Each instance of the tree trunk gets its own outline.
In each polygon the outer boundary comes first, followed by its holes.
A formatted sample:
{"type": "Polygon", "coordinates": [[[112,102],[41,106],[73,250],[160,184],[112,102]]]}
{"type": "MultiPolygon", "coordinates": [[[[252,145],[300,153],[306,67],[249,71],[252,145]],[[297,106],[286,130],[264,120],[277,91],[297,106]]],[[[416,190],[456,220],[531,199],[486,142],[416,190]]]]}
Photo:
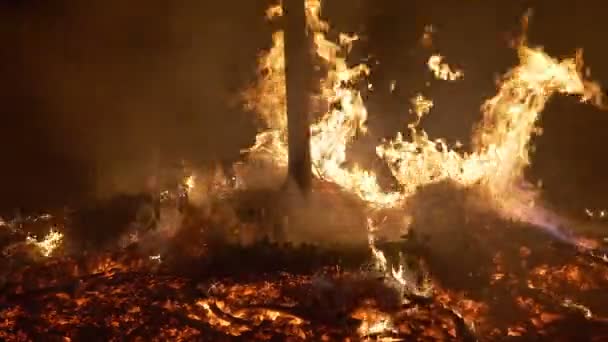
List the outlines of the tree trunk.
{"type": "Polygon", "coordinates": [[[305,0],[283,0],[283,9],[285,16],[285,53],[287,100],[288,132],[288,150],[289,162],[287,183],[294,182],[304,195],[310,191],[312,177],[311,172],[310,141],[309,104],[311,85],[312,66],[310,52],[311,43],[306,31],[305,0]]]}

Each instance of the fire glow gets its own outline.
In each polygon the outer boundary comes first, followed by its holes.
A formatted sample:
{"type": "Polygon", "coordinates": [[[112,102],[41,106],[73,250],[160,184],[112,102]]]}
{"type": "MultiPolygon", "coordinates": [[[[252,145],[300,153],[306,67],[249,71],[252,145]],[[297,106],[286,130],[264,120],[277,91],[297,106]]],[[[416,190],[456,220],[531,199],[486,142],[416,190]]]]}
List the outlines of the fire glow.
{"type": "MultiPolygon", "coordinates": [[[[202,227],[175,246],[167,247],[184,230],[180,214],[165,217],[157,232],[139,235],[129,231],[121,253],[81,258],[54,258],[64,239],[64,234],[54,229],[41,241],[28,237],[25,244],[44,257],[40,267],[28,265],[9,275],[0,274],[7,293],[0,296],[8,305],[0,307],[0,339],[26,336],[19,324],[54,327],[45,333],[76,340],[104,325],[114,337],[156,336],[159,340],[224,340],[237,337],[247,340],[269,340],[273,339],[326,341],[339,340],[403,340],[401,336],[416,336],[424,340],[469,340],[480,335],[490,339],[534,333],[542,336],[568,314],[595,325],[608,322],[600,313],[605,301],[595,304],[570,298],[579,291],[596,291],[608,288],[608,270],[600,260],[588,260],[587,255],[562,253],[568,263],[544,264],[542,257],[554,252],[553,246],[519,246],[494,253],[486,291],[496,287],[514,300],[507,319],[491,307],[508,304],[457,290],[444,286],[428,272],[424,262],[407,260],[401,253],[395,263],[379,237],[388,210],[398,213],[407,227],[419,192],[446,181],[468,192],[486,209],[502,219],[526,223],[543,229],[557,239],[585,250],[596,250],[597,242],[577,238],[561,229],[567,222],[558,214],[541,205],[541,191],[524,179],[524,171],[530,164],[531,139],[538,131],[538,120],[549,99],[558,94],[575,95],[583,102],[605,107],[599,85],[584,78],[582,54],[559,61],[521,39],[515,47],[520,63],[502,76],[496,95],[481,104],[482,119],[473,132],[470,151],[464,151],[459,144],[432,137],[421,127],[423,119],[433,111],[433,100],[420,93],[409,101],[415,121],[403,124],[405,131],[375,146],[376,157],[389,169],[397,190],[384,190],[375,171],[350,163],[347,151],[356,138],[367,133],[368,112],[357,84],[364,82],[371,72],[367,64],[350,65],[347,59],[358,36],[338,34],[333,42],[329,23],[321,19],[321,0],[306,0],[306,16],[317,64],[325,73],[311,101],[326,109],[310,126],[313,175],[321,182],[332,184],[365,204],[367,241],[371,256],[370,268],[353,272],[334,265],[316,270],[313,275],[295,275],[282,269],[280,274],[266,280],[259,273],[242,280],[218,277],[195,283],[186,277],[169,275],[168,268],[182,261],[170,253],[195,255],[204,275],[215,259],[206,254],[208,245],[192,237],[220,226],[227,231],[236,227],[244,232],[256,224],[240,221],[233,206],[218,205],[218,201],[248,187],[246,172],[228,176],[219,167],[210,172],[189,172],[181,184],[185,196],[200,205],[202,227]],[[163,238],[162,248],[134,252],[127,247],[151,237],[163,238]],[[39,318],[27,312],[31,301],[44,308],[39,318]]],[[[262,127],[253,146],[244,151],[252,163],[262,160],[283,173],[288,161],[284,34],[279,30],[272,35],[273,47],[259,57],[257,82],[243,93],[247,109],[256,112],[262,127]]],[[[463,80],[466,72],[445,63],[450,59],[434,53],[423,67],[440,82],[463,80]]],[[[287,254],[279,248],[276,256],[270,244],[261,249],[271,263],[279,263],[287,254]]],[[[231,259],[228,265],[244,263],[252,255],[235,248],[236,262],[231,259]]],[[[283,14],[280,6],[272,6],[266,13],[268,20],[278,20],[283,14]]],[[[426,27],[422,45],[431,46],[433,27],[426,27]]],[[[587,211],[588,217],[604,217],[604,212],[587,211]]],[[[316,256],[304,247],[307,261],[316,256]]],[[[500,231],[498,241],[510,234],[500,231]]]]}
{"type": "MultiPolygon", "coordinates": [[[[375,172],[357,166],[347,167],[346,150],[357,135],[366,133],[367,110],[358,89],[349,86],[369,74],[369,67],[363,64],[350,67],[345,63],[352,45],[358,37],[341,34],[338,45],[325,38],[330,25],[319,18],[321,5],[320,0],[307,0],[307,24],[313,35],[316,55],[327,70],[327,75],[320,83],[319,97],[328,104],[339,103],[321,116],[311,127],[311,146],[314,174],[321,179],[335,183],[347,191],[355,194],[375,208],[400,207],[421,187],[447,180],[478,190],[489,206],[506,218],[537,225],[559,238],[566,239],[557,232],[560,224],[558,215],[551,213],[547,214],[559,220],[550,222],[540,218],[547,209],[538,206],[540,191],[524,179],[524,171],[530,164],[530,140],[538,130],[537,121],[548,100],[555,94],[578,95],[580,100],[603,108],[603,94],[598,84],[584,78],[582,55],[579,51],[574,58],[558,60],[549,56],[540,48],[528,47],[526,39],[521,39],[516,47],[520,64],[509,71],[503,76],[496,95],[482,104],[483,119],[477,126],[472,139],[474,149],[470,152],[460,151],[457,144],[453,147],[443,139],[432,139],[418,125],[422,116],[430,112],[433,102],[418,95],[412,102],[418,121],[409,125],[410,137],[407,141],[402,133],[398,133],[395,139],[386,141],[376,147],[377,156],[387,164],[400,187],[400,192],[385,192],[379,184],[375,172]]],[[[257,111],[268,129],[259,133],[256,145],[249,150],[254,158],[265,154],[281,168],[287,164],[285,89],[283,34],[279,31],[274,34],[274,45],[260,60],[260,77],[256,86],[246,92],[248,107],[257,111]]],[[[428,62],[428,68],[438,79],[452,81],[462,78],[464,73],[445,64],[441,55],[432,55],[428,62]]],[[[273,18],[280,15],[280,11],[272,10],[273,18]]],[[[527,28],[527,16],[523,22],[527,28]]]]}

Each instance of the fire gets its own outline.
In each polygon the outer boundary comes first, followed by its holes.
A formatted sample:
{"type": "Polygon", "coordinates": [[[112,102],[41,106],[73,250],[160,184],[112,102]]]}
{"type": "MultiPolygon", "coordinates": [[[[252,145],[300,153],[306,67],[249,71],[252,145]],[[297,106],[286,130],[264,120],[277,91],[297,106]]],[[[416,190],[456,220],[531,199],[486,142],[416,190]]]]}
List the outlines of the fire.
{"type": "MultiPolygon", "coordinates": [[[[481,106],[483,117],[472,137],[472,149],[464,152],[458,144],[432,138],[420,127],[422,119],[432,111],[433,101],[418,93],[410,102],[415,119],[405,127],[409,134],[398,133],[394,139],[381,142],[376,148],[377,157],[388,165],[399,191],[384,191],[374,171],[350,165],[347,153],[350,144],[359,136],[367,133],[368,113],[362,96],[356,85],[369,76],[370,68],[364,64],[352,66],[346,60],[357,36],[341,34],[335,41],[329,40],[330,24],[321,19],[321,0],[306,0],[306,16],[317,64],[326,72],[312,101],[328,105],[310,127],[313,174],[318,178],[335,184],[369,204],[368,219],[368,241],[375,273],[358,272],[353,275],[338,269],[311,276],[298,276],[282,273],[279,279],[235,283],[225,279],[212,284],[198,284],[151,271],[170,267],[175,260],[171,253],[146,251],[143,257],[124,260],[105,255],[86,268],[73,261],[73,283],[54,292],[45,288],[59,284],[53,271],[39,287],[23,288],[33,276],[9,275],[19,280],[10,283],[12,304],[0,311],[5,319],[0,326],[15,331],[28,324],[27,299],[20,294],[28,291],[47,304],[40,326],[61,326],[69,337],[81,326],[105,325],[117,335],[125,332],[146,335],[148,327],[159,327],[153,334],[172,339],[191,339],[210,331],[223,332],[221,336],[263,340],[274,334],[288,338],[318,340],[338,339],[336,331],[345,330],[343,338],[373,338],[391,340],[388,336],[424,336],[428,339],[449,340],[483,328],[493,308],[464,292],[442,288],[423,270],[419,280],[401,255],[398,263],[390,262],[377,239],[382,208],[407,209],[411,199],[422,187],[448,180],[484,198],[483,203],[504,217],[554,229],[560,218],[538,205],[539,190],[525,182],[524,171],[530,164],[530,140],[538,132],[537,121],[551,96],[562,93],[580,96],[581,101],[605,107],[599,85],[584,79],[581,54],[562,60],[553,59],[540,48],[531,48],[523,38],[517,47],[520,64],[505,74],[497,88],[498,93],[481,106]],[[334,326],[317,317],[333,309],[331,319],[348,318],[359,320],[354,327],[334,326]],[[118,312],[100,323],[95,309],[103,306],[118,312]],[[369,294],[380,283],[383,292],[374,292],[378,301],[369,300],[369,294]],[[167,318],[168,323],[158,326],[158,317],[167,318]]],[[[520,336],[531,330],[527,320],[538,330],[562,319],[559,307],[582,313],[587,320],[603,319],[589,303],[555,295],[563,288],[573,288],[580,292],[602,289],[608,280],[608,274],[602,266],[576,257],[576,264],[538,264],[528,267],[527,261],[533,253],[526,246],[514,249],[529,277],[519,284],[504,255],[497,252],[488,285],[503,289],[529,317],[516,317],[510,327],[501,326],[503,334],[520,336]],[[533,292],[541,294],[559,305],[551,308],[541,300],[531,299],[533,292]]],[[[259,58],[259,81],[243,94],[247,108],[257,113],[263,128],[252,147],[247,150],[251,159],[266,161],[282,171],[287,167],[287,130],[285,76],[284,35],[279,31],[273,33],[273,47],[259,58]]],[[[212,212],[210,199],[237,188],[218,167],[209,174],[191,174],[182,180],[192,202],[212,212]]],[[[428,59],[428,67],[439,80],[453,81],[463,78],[464,72],[450,67],[439,54],[428,59]]],[[[63,233],[53,230],[42,240],[27,239],[26,246],[33,246],[45,257],[52,256],[62,243],[63,233]]],[[[208,224],[228,218],[241,226],[236,214],[219,212],[208,224]]],[[[283,15],[280,5],[267,10],[267,19],[272,20],[283,15]]],[[[434,30],[430,26],[425,30],[424,44],[430,47],[434,30]]],[[[551,230],[559,239],[573,240],[556,230],[551,230]]],[[[603,211],[597,213],[587,210],[590,217],[604,217],[603,211]]],[[[214,261],[197,249],[197,257],[214,261]]],[[[587,241],[577,240],[578,246],[591,246],[587,241]]],[[[52,259],[46,259],[48,269],[53,270],[52,259]]],[[[20,271],[35,273],[33,267],[20,271]]]]}
{"type": "MultiPolygon", "coordinates": [[[[515,47],[520,63],[505,74],[497,87],[497,94],[481,105],[482,119],[477,125],[471,140],[472,149],[468,151],[461,150],[460,143],[452,144],[441,138],[431,138],[420,126],[422,118],[430,113],[434,102],[420,94],[411,100],[411,111],[417,119],[408,125],[409,133],[407,137],[399,131],[394,139],[381,142],[376,148],[377,157],[387,165],[399,187],[399,191],[386,191],[380,186],[375,172],[355,165],[348,167],[348,146],[359,136],[367,133],[368,112],[360,92],[355,85],[366,78],[371,70],[364,64],[349,66],[347,56],[358,37],[341,34],[336,42],[326,38],[331,26],[320,18],[321,0],[306,0],[306,18],[313,42],[312,47],[318,62],[326,73],[319,83],[319,92],[313,96],[314,103],[325,103],[329,109],[310,126],[312,171],[317,178],[334,183],[368,203],[370,209],[369,216],[373,217],[383,208],[407,208],[408,200],[423,187],[445,181],[450,181],[464,188],[471,188],[484,206],[507,219],[525,222],[542,228],[561,240],[583,248],[590,246],[564,234],[559,228],[562,218],[539,205],[539,189],[529,184],[524,177],[524,171],[530,164],[530,143],[533,136],[541,132],[537,124],[541,113],[552,96],[557,94],[576,95],[582,100],[604,108],[603,97],[599,84],[586,80],[588,73],[583,73],[582,54],[577,53],[575,57],[558,60],[545,53],[541,47],[529,47],[524,36],[515,47]]],[[[284,40],[283,32],[273,34],[273,47],[260,57],[259,76],[257,84],[245,92],[246,107],[257,112],[266,129],[258,134],[255,145],[248,150],[250,158],[267,160],[283,170],[287,164],[287,133],[284,40]]],[[[368,223],[370,247],[376,270],[402,291],[425,297],[435,292],[430,285],[421,289],[406,276],[407,268],[403,264],[389,268],[386,256],[376,245],[375,233],[377,229],[371,218],[368,223]]],[[[464,78],[463,70],[455,70],[445,63],[441,55],[431,55],[426,65],[438,80],[455,81],[464,78]]],[[[380,328],[391,330],[386,320],[367,324],[364,330],[380,328]]],[[[495,283],[507,276],[497,271],[494,279],[495,283]]],[[[269,19],[281,15],[280,10],[271,10],[269,19]]],[[[470,325],[474,318],[469,317],[464,320],[470,325]]],[[[430,29],[426,41],[430,46],[430,29]]]]}
{"type": "Polygon", "coordinates": [[[283,12],[281,4],[277,4],[269,7],[266,12],[266,18],[268,19],[272,19],[276,17],[281,17],[283,14],[283,12]]]}
{"type": "Polygon", "coordinates": [[[18,251],[29,250],[35,254],[46,258],[51,257],[56,250],[63,244],[64,234],[52,228],[47,235],[41,240],[39,242],[35,236],[27,236],[24,241],[11,244],[4,248],[2,252],[4,256],[11,256],[18,251]]]}
{"type": "Polygon", "coordinates": [[[438,79],[448,81],[454,81],[462,79],[464,77],[464,73],[460,70],[454,70],[447,64],[442,62],[444,59],[444,57],[440,55],[434,55],[429,58],[427,64],[428,68],[433,72],[434,76],[438,79]]]}
{"type": "Polygon", "coordinates": [[[42,241],[34,243],[39,249],[43,256],[48,257],[59,247],[62,242],[64,235],[61,233],[52,229],[45,237],[42,241]]]}
{"type": "MultiPolygon", "coordinates": [[[[351,168],[346,167],[348,146],[357,136],[366,132],[367,110],[358,90],[350,86],[369,74],[369,68],[363,64],[349,67],[345,60],[357,37],[341,34],[338,42],[328,41],[326,34],[330,28],[328,23],[320,19],[321,0],[307,0],[307,23],[313,37],[315,53],[328,72],[322,80],[319,96],[325,103],[336,104],[311,126],[311,150],[314,174],[318,177],[335,183],[377,207],[397,206],[423,186],[449,179],[467,187],[476,186],[491,199],[491,206],[506,217],[539,224],[538,213],[532,209],[537,198],[537,190],[532,187],[524,188],[523,172],[530,163],[529,153],[531,136],[539,132],[536,123],[547,102],[554,94],[561,93],[581,96],[581,101],[603,106],[600,85],[586,80],[582,72],[583,65],[581,55],[559,61],[549,56],[540,48],[528,47],[524,38],[517,48],[520,64],[505,74],[496,95],[482,104],[483,120],[478,125],[473,137],[474,149],[469,152],[460,151],[457,146],[452,147],[444,139],[432,139],[418,125],[422,116],[428,114],[432,107],[432,102],[421,95],[412,100],[413,110],[419,120],[409,125],[410,139],[405,139],[403,134],[398,133],[395,139],[384,142],[376,148],[377,156],[385,161],[401,188],[401,192],[386,192],[379,186],[375,172],[355,166],[351,168]]],[[[274,36],[272,49],[260,59],[260,79],[256,86],[246,92],[248,107],[256,111],[269,129],[259,134],[255,145],[250,151],[254,155],[267,154],[280,166],[285,166],[287,161],[283,35],[278,31],[274,36]]],[[[432,55],[427,65],[438,79],[455,80],[463,77],[463,72],[449,68],[440,55],[432,55]]],[[[272,10],[273,16],[279,15],[280,11],[272,10]]]]}
{"type": "MultiPolygon", "coordinates": [[[[417,119],[408,124],[409,134],[397,133],[395,139],[384,141],[376,147],[376,155],[386,163],[399,187],[399,191],[383,191],[375,173],[357,166],[347,167],[347,149],[354,139],[367,132],[366,122],[368,115],[363,99],[355,84],[368,76],[370,69],[364,64],[349,66],[346,61],[352,45],[357,40],[356,36],[339,35],[338,42],[330,41],[326,35],[330,29],[329,24],[320,19],[321,0],[307,0],[307,23],[313,38],[313,49],[326,73],[314,103],[328,103],[330,109],[311,125],[311,150],[313,174],[319,178],[336,184],[345,190],[358,196],[370,205],[372,218],[377,209],[407,206],[408,201],[420,188],[444,181],[450,181],[463,187],[473,189],[483,200],[483,204],[505,218],[526,222],[543,228],[559,239],[581,247],[588,246],[564,234],[558,228],[562,218],[539,205],[539,189],[525,181],[524,171],[530,164],[530,143],[533,136],[540,133],[537,123],[548,101],[556,94],[577,95],[581,101],[604,108],[603,97],[599,84],[587,80],[588,73],[583,73],[582,55],[578,52],[575,57],[559,60],[550,56],[539,47],[529,47],[524,36],[515,47],[520,63],[505,74],[497,87],[497,94],[481,105],[483,118],[477,125],[471,140],[471,150],[463,151],[459,143],[452,144],[440,138],[432,138],[420,127],[421,119],[432,111],[433,101],[420,94],[411,100],[411,111],[417,119]]],[[[249,151],[254,159],[264,156],[283,169],[287,165],[284,61],[282,32],[273,35],[273,48],[260,58],[260,81],[245,93],[249,108],[256,111],[268,129],[259,133],[255,145],[249,151]]],[[[405,265],[390,268],[386,256],[376,245],[374,234],[377,229],[370,218],[369,225],[369,244],[376,269],[391,281],[413,293],[431,293],[433,288],[417,291],[407,279],[405,265]]],[[[437,79],[451,81],[462,79],[465,72],[454,69],[444,62],[443,55],[431,55],[426,65],[437,79]]],[[[509,279],[509,275],[496,271],[494,281],[509,279]]],[[[426,46],[430,46],[432,29],[425,31],[426,46]]],[[[471,322],[480,310],[476,309],[465,321],[471,322]]],[[[272,11],[273,16],[281,15],[279,11],[272,11]]]]}
{"type": "Polygon", "coordinates": [[[412,141],[405,141],[400,133],[394,141],[389,141],[378,147],[378,155],[389,163],[395,177],[404,188],[406,194],[413,194],[418,187],[450,178],[466,187],[481,183],[496,201],[496,207],[508,216],[529,220],[523,208],[517,208],[518,205],[525,206],[520,200],[529,200],[525,205],[533,203],[534,194],[524,193],[519,184],[525,183],[522,172],[530,164],[529,153],[531,135],[537,132],[536,122],[547,101],[554,93],[563,93],[580,95],[583,101],[592,101],[597,104],[601,104],[601,95],[597,84],[585,81],[580,71],[582,66],[580,58],[559,61],[548,56],[539,48],[531,48],[523,45],[518,48],[520,65],[508,72],[499,88],[499,93],[482,106],[484,117],[474,135],[475,148],[472,153],[463,153],[450,148],[444,140],[431,140],[424,131],[418,131],[415,125],[411,126],[412,141]]]}
{"type": "MultiPolygon", "coordinates": [[[[392,320],[391,316],[385,313],[381,312],[377,310],[369,309],[360,309],[353,313],[352,317],[361,320],[361,324],[358,330],[359,335],[364,337],[378,335],[383,334],[390,331],[395,331],[392,320]]],[[[381,339],[381,341],[388,341],[388,339],[381,339]]]]}
{"type": "Polygon", "coordinates": [[[411,100],[412,108],[413,106],[413,112],[418,116],[418,121],[412,125],[417,126],[422,118],[422,117],[430,112],[434,105],[433,101],[424,97],[422,94],[419,94],[411,100]]]}
{"type": "Polygon", "coordinates": [[[186,188],[186,189],[188,192],[192,191],[195,187],[196,184],[195,177],[194,175],[189,175],[191,176],[186,177],[184,181],[186,188]]]}
{"type": "MultiPolygon", "coordinates": [[[[346,62],[346,57],[357,37],[341,34],[338,43],[330,41],[326,36],[330,24],[320,19],[321,4],[320,0],[306,0],[308,29],[312,32],[315,53],[327,71],[326,77],[320,83],[319,101],[335,105],[311,126],[311,153],[313,173],[319,178],[333,182],[369,202],[382,206],[394,205],[400,198],[399,193],[384,193],[378,184],[376,174],[356,166],[351,169],[345,167],[347,147],[358,134],[366,134],[367,111],[359,91],[350,86],[369,74],[369,69],[364,63],[350,68],[346,62]]],[[[279,31],[273,35],[273,47],[260,58],[259,77],[258,83],[244,93],[246,107],[257,112],[268,129],[257,135],[255,145],[248,150],[254,158],[262,158],[267,155],[278,167],[285,167],[287,163],[287,145],[286,140],[287,130],[285,90],[285,68],[283,32],[279,31]]],[[[277,15],[281,11],[271,11],[277,15]]]]}

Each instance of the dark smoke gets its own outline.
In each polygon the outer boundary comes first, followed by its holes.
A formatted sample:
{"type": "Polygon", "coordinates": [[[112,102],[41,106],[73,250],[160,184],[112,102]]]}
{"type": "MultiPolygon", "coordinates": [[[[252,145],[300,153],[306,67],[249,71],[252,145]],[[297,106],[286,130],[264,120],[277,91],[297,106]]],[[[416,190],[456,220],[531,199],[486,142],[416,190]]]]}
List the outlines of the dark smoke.
{"type": "Polygon", "coordinates": [[[240,149],[253,141],[254,128],[251,113],[244,113],[234,101],[240,90],[253,76],[257,54],[270,40],[263,17],[266,4],[257,1],[240,3],[236,7],[228,2],[172,1],[56,1],[52,2],[20,1],[4,4],[0,18],[3,27],[9,29],[3,37],[2,69],[6,71],[2,84],[4,119],[3,125],[7,131],[2,150],[5,158],[12,162],[6,168],[17,168],[4,183],[23,183],[7,191],[13,205],[18,194],[30,190],[31,195],[18,200],[25,206],[37,201],[27,198],[47,192],[56,193],[48,199],[62,201],[69,197],[89,194],[104,195],[120,192],[136,192],[141,190],[155,163],[184,159],[203,164],[210,161],[237,159],[240,149]],[[28,173],[33,184],[18,175],[31,167],[37,170],[28,173]],[[60,191],[74,193],[65,197],[60,191]]]}

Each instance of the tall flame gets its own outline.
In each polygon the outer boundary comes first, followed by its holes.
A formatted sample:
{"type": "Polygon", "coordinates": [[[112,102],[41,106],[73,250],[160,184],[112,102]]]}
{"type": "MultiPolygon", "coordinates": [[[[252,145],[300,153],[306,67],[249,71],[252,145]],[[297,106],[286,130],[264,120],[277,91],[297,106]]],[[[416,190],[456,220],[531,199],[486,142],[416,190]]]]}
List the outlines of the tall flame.
{"type": "MultiPolygon", "coordinates": [[[[246,108],[257,113],[264,125],[266,130],[258,134],[254,146],[247,150],[257,156],[270,156],[277,165],[283,167],[287,167],[287,130],[285,72],[284,34],[281,30],[273,34],[273,45],[271,49],[260,57],[258,71],[259,81],[244,93],[244,97],[246,108]]],[[[278,9],[270,10],[267,15],[270,19],[282,13],[279,5],[278,9]]]]}
{"type": "MultiPolygon", "coordinates": [[[[307,26],[312,35],[316,55],[327,71],[325,78],[321,80],[319,98],[330,105],[330,109],[319,118],[311,127],[311,147],[312,169],[315,176],[336,183],[346,190],[355,194],[368,202],[383,206],[394,205],[400,198],[400,193],[386,193],[381,190],[374,173],[355,166],[350,169],[345,167],[347,147],[358,134],[366,134],[367,111],[360,92],[351,85],[369,74],[369,68],[362,64],[351,67],[347,66],[346,58],[357,37],[341,34],[337,43],[331,41],[325,37],[330,27],[328,23],[320,19],[321,0],[306,0],[307,26]]],[[[268,129],[258,134],[255,145],[248,150],[254,157],[270,156],[279,167],[287,166],[287,145],[286,140],[287,130],[285,90],[284,32],[278,31],[273,36],[273,47],[259,59],[259,82],[245,92],[246,107],[257,112],[268,129]]],[[[267,14],[271,18],[281,15],[281,11],[274,6],[267,14]]]]}
{"type": "MultiPolygon", "coordinates": [[[[505,74],[498,88],[498,94],[482,104],[483,120],[478,124],[473,137],[473,150],[468,152],[460,151],[457,146],[450,146],[444,139],[431,139],[426,132],[418,127],[421,117],[431,110],[433,102],[420,95],[411,101],[418,120],[409,125],[409,139],[399,132],[393,140],[385,141],[376,148],[377,156],[385,161],[401,188],[400,192],[385,192],[379,185],[375,173],[356,166],[350,168],[346,167],[348,145],[360,134],[366,134],[367,110],[359,91],[352,85],[369,74],[369,68],[364,64],[348,67],[346,58],[357,37],[341,34],[338,43],[328,40],[326,34],[330,28],[328,23],[320,19],[321,0],[306,0],[308,30],[312,32],[314,51],[328,72],[321,81],[319,97],[331,106],[311,127],[311,151],[313,172],[315,176],[335,183],[371,204],[374,208],[397,206],[423,186],[450,179],[465,187],[475,186],[488,196],[491,205],[505,216],[533,223],[539,222],[538,213],[529,210],[537,196],[534,187],[526,186],[523,174],[530,161],[529,151],[531,138],[538,130],[536,123],[548,100],[556,93],[579,95],[582,101],[604,107],[600,85],[583,79],[581,54],[560,61],[549,56],[540,48],[532,48],[526,45],[526,39],[521,39],[517,47],[520,64],[505,74]]],[[[268,129],[259,134],[255,146],[249,150],[254,156],[267,155],[281,167],[287,163],[284,56],[282,32],[274,34],[274,47],[260,59],[260,78],[256,86],[246,92],[248,107],[258,112],[268,129]]],[[[429,59],[428,66],[441,80],[456,80],[463,76],[462,70],[453,71],[438,54],[429,59]]],[[[268,11],[274,16],[282,15],[279,9],[268,11]]]]}

